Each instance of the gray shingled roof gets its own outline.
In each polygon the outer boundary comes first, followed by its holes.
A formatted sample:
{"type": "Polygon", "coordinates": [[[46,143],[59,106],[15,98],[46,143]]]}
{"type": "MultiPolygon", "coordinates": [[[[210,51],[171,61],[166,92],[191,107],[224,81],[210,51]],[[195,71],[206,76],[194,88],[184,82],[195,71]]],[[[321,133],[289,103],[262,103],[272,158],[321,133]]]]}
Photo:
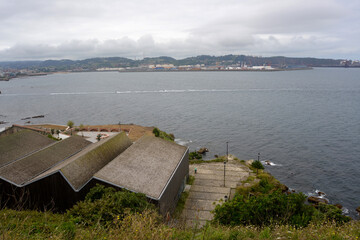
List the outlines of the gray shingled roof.
{"type": "Polygon", "coordinates": [[[33,131],[29,130],[23,130],[10,135],[0,137],[0,167],[5,165],[18,159],[43,148],[55,142],[55,141],[45,136],[33,131]]]}
{"type": "Polygon", "coordinates": [[[135,192],[140,192],[145,194],[149,197],[155,199],[160,199],[163,190],[166,186],[176,168],[182,159],[188,148],[177,144],[150,136],[144,136],[94,175],[94,178],[135,192]]]}
{"type": "Polygon", "coordinates": [[[34,178],[55,165],[68,158],[75,154],[88,145],[92,142],[87,141],[83,138],[78,136],[74,136],[61,141],[60,141],[45,148],[28,156],[18,160],[0,168],[0,177],[17,185],[23,185],[34,178]]]}
{"type": "Polygon", "coordinates": [[[50,169],[37,177],[35,180],[45,177],[54,173],[60,171],[67,180],[74,190],[78,191],[92,178],[94,174],[107,164],[126,149],[132,144],[128,137],[126,136],[125,131],[100,141],[91,145],[82,151],[75,155],[58,165],[50,169]]]}

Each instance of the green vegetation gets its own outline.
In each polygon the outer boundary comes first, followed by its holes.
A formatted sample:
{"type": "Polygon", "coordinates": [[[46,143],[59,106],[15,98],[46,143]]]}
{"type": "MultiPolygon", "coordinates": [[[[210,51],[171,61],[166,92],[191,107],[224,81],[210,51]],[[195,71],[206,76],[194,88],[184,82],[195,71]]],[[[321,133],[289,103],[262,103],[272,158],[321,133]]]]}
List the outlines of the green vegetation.
{"type": "Polygon", "coordinates": [[[220,225],[207,225],[201,229],[193,228],[185,228],[179,223],[175,226],[171,227],[165,224],[160,216],[153,210],[145,210],[141,213],[132,213],[126,212],[123,218],[118,220],[116,216],[111,225],[106,227],[101,225],[89,226],[74,223],[66,214],[55,214],[48,212],[24,211],[17,211],[4,209],[0,211],[0,231],[2,239],[116,239],[135,240],[152,239],[156,240],[171,239],[217,239],[222,240],[245,239],[253,239],[257,240],[264,239],[297,239],[301,240],[314,239],[323,240],[332,239],[336,240],[347,239],[360,239],[360,221],[351,221],[340,226],[330,222],[320,225],[310,223],[306,228],[295,228],[289,225],[274,225],[270,227],[242,226],[237,226],[231,227],[220,225]]]}
{"type": "Polygon", "coordinates": [[[183,192],[180,197],[179,199],[176,207],[173,214],[172,213],[173,218],[179,218],[182,212],[185,207],[185,204],[187,199],[189,195],[189,192],[183,192]]]}
{"type": "MultiPolygon", "coordinates": [[[[234,226],[230,227],[216,224],[206,226],[201,229],[195,228],[186,228],[179,222],[171,227],[164,222],[152,205],[148,203],[143,195],[127,192],[115,192],[113,188],[108,188],[98,185],[89,192],[85,200],[80,202],[64,214],[56,214],[48,212],[26,211],[19,211],[4,209],[0,211],[0,231],[3,239],[129,239],[139,240],[144,239],[243,239],[351,239],[360,238],[360,221],[351,221],[340,225],[329,221],[323,224],[316,224],[312,221],[305,228],[294,228],[291,224],[279,225],[266,218],[265,214],[255,216],[266,219],[271,225],[261,227],[252,225],[248,226],[234,226]]],[[[263,195],[263,199],[257,204],[274,204],[269,200],[278,201],[284,200],[284,197],[274,193],[270,196],[263,195]]],[[[294,205],[289,205],[289,211],[294,212],[301,204],[301,195],[294,195],[293,199],[294,205]]],[[[184,193],[181,197],[175,213],[180,214],[183,208],[188,194],[184,193]]],[[[257,214],[266,209],[273,211],[271,207],[282,210],[280,206],[272,206],[262,205],[260,210],[253,209],[257,214]]],[[[333,219],[334,210],[331,206],[325,219],[333,219]]],[[[301,215],[300,220],[295,218],[288,218],[297,221],[307,219],[301,215]]],[[[260,221],[256,217],[250,216],[251,221],[260,221]]],[[[234,211],[229,213],[230,217],[235,215],[234,211]]],[[[328,206],[322,205],[320,206],[329,210],[328,206]]],[[[243,199],[239,194],[236,198],[243,199]]],[[[224,219],[228,219],[227,214],[224,219]]],[[[241,204],[241,201],[236,201],[241,204]]]]}
{"type": "Polygon", "coordinates": [[[257,175],[258,173],[259,168],[260,170],[264,169],[264,167],[260,161],[258,160],[255,161],[250,165],[257,170],[257,175]]]}
{"type": "Polygon", "coordinates": [[[160,130],[159,129],[155,127],[153,130],[153,135],[154,133],[155,137],[159,137],[160,135],[160,130]]]}
{"type": "Polygon", "coordinates": [[[245,181],[241,182],[244,183],[250,183],[250,186],[243,186],[237,187],[237,193],[238,193],[245,196],[257,196],[263,194],[268,194],[276,191],[280,191],[284,192],[288,189],[287,188],[286,186],[282,184],[276,179],[273,176],[266,172],[263,172],[255,176],[250,175],[245,181]]]}
{"type": "Polygon", "coordinates": [[[194,181],[195,181],[195,177],[191,175],[190,175],[188,179],[187,180],[187,184],[189,185],[193,185],[194,181]]]}
{"type": "Polygon", "coordinates": [[[189,160],[195,160],[193,159],[202,160],[202,154],[200,154],[196,151],[192,151],[194,152],[190,152],[189,155],[189,160]]]}
{"type": "Polygon", "coordinates": [[[162,139],[170,141],[174,141],[175,140],[175,136],[172,134],[171,133],[169,134],[163,131],[162,131],[155,127],[153,130],[153,135],[154,133],[155,137],[163,138],[162,139]]]}
{"type": "Polygon", "coordinates": [[[99,224],[103,226],[107,226],[113,224],[113,219],[121,220],[128,213],[140,213],[147,209],[153,209],[154,207],[152,204],[148,203],[146,196],[143,194],[126,191],[117,191],[113,188],[106,188],[101,185],[97,185],[96,187],[92,188],[85,198],[85,200],[80,202],[67,212],[68,217],[78,224],[82,224],[87,226],[99,224]]]}
{"type": "Polygon", "coordinates": [[[51,134],[48,134],[47,137],[56,141],[57,141],[61,140],[55,137],[51,134]]]}
{"type": "Polygon", "coordinates": [[[100,141],[101,139],[101,134],[98,134],[96,137],[97,141],[100,141]]]}
{"type": "Polygon", "coordinates": [[[289,225],[297,227],[306,227],[312,220],[317,224],[327,222],[325,221],[340,223],[348,222],[350,219],[342,214],[341,210],[334,206],[323,204],[317,209],[311,205],[305,205],[306,197],[303,193],[285,194],[277,191],[272,193],[248,197],[238,194],[231,201],[225,202],[222,206],[218,205],[215,210],[215,216],[214,220],[220,223],[220,224],[233,226],[240,225],[269,226],[276,224],[285,225],[289,225]]]}
{"type": "MultiPolygon", "coordinates": [[[[330,239],[360,239],[360,221],[351,221],[340,214],[340,210],[333,206],[322,204],[316,209],[309,205],[304,205],[304,194],[294,194],[286,195],[281,193],[281,184],[269,174],[262,172],[256,176],[252,176],[243,182],[253,183],[250,188],[249,195],[242,195],[238,194],[231,200],[216,208],[217,214],[212,224],[207,224],[202,228],[186,228],[183,222],[177,220],[169,222],[158,214],[154,206],[148,202],[144,195],[124,191],[116,192],[113,188],[109,188],[99,185],[90,190],[85,199],[63,214],[56,214],[49,212],[25,211],[19,211],[4,209],[0,210],[0,233],[2,239],[132,239],[136,240],[149,239],[222,239],[226,240],[235,239],[296,239],[300,240],[313,239],[323,240],[330,239]]],[[[184,208],[188,193],[184,192],[181,196],[173,217],[179,216],[184,208]]]]}
{"type": "Polygon", "coordinates": [[[70,120],[67,122],[67,127],[68,125],[71,129],[74,125],[74,122],[70,120]]]}
{"type": "MultiPolygon", "coordinates": [[[[262,172],[256,176],[249,176],[247,180],[243,181],[244,185],[237,188],[237,192],[235,196],[232,200],[228,201],[221,205],[216,206],[214,213],[214,221],[219,224],[231,226],[248,225],[262,227],[266,226],[283,225],[298,227],[307,227],[310,223],[320,225],[329,222],[333,222],[340,224],[350,221],[349,217],[342,215],[342,211],[333,205],[320,204],[317,208],[311,205],[306,204],[306,195],[299,193],[285,194],[287,187],[281,183],[268,173],[262,172]]],[[[257,171],[260,169],[254,167],[257,171]]]]}
{"type": "Polygon", "coordinates": [[[189,155],[189,164],[196,164],[207,163],[220,162],[224,162],[226,160],[226,156],[221,156],[214,159],[208,160],[204,160],[202,159],[202,155],[197,153],[198,152],[191,152],[189,155]],[[199,154],[201,158],[199,159],[193,156],[198,156],[199,154]],[[191,158],[192,153],[193,155],[191,158]]]}
{"type": "Polygon", "coordinates": [[[149,57],[139,60],[135,60],[119,57],[95,58],[80,60],[57,60],[35,61],[24,61],[4,62],[0,62],[0,68],[27,69],[45,72],[66,71],[77,69],[88,70],[95,70],[98,68],[111,67],[115,68],[122,67],[133,67],[152,64],[174,64],[175,66],[184,65],[204,64],[208,66],[211,65],[215,66],[218,62],[222,65],[230,65],[237,64],[240,62],[252,63],[254,65],[263,65],[271,62],[274,65],[281,65],[285,62],[292,65],[302,65],[318,67],[321,66],[340,66],[340,60],[330,59],[306,58],[295,58],[279,56],[275,57],[261,57],[241,55],[231,55],[218,56],[202,55],[194,57],[190,57],[178,60],[170,57],[162,56],[149,58],[149,57]]]}

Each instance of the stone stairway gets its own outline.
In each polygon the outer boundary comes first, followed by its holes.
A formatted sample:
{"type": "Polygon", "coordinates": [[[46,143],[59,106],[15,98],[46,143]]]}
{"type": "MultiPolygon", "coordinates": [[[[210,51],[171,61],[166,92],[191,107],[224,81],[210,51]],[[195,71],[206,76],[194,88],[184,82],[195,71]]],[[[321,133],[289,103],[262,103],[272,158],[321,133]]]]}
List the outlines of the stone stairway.
{"type": "Polygon", "coordinates": [[[230,198],[231,189],[234,189],[241,181],[246,180],[249,175],[249,171],[248,168],[239,163],[234,160],[229,160],[225,167],[225,187],[224,184],[224,163],[220,162],[197,164],[190,165],[189,168],[190,175],[194,176],[195,180],[190,189],[189,195],[184,208],[182,215],[188,226],[194,226],[201,227],[207,223],[205,222],[213,219],[213,214],[210,212],[215,209],[216,204],[220,204],[224,201],[225,197],[230,198]],[[196,175],[195,173],[194,168],[198,169],[196,175]]]}

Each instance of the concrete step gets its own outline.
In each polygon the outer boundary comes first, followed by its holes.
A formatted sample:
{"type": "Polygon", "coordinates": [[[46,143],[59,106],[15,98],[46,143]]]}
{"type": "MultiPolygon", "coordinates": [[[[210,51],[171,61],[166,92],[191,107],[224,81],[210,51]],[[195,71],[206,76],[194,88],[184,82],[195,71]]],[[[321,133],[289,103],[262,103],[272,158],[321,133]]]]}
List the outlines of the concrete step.
{"type": "Polygon", "coordinates": [[[200,229],[201,228],[205,225],[207,221],[205,220],[188,219],[187,219],[186,222],[186,226],[192,228],[200,229]]]}
{"type": "MultiPolygon", "coordinates": [[[[224,172],[223,168],[222,170],[203,169],[198,169],[197,172],[198,173],[193,176],[196,176],[197,174],[201,174],[216,175],[223,176],[224,172]]],[[[249,172],[242,171],[238,171],[230,170],[226,169],[225,171],[226,175],[233,176],[243,176],[241,175],[246,174],[249,172]]]]}
{"type": "Polygon", "coordinates": [[[217,201],[221,199],[225,200],[224,199],[225,194],[214,193],[196,192],[190,191],[190,193],[188,197],[188,201],[190,199],[201,199],[206,200],[217,201]]]}
{"type": "MultiPolygon", "coordinates": [[[[224,180],[224,176],[222,175],[218,175],[202,174],[196,174],[195,177],[195,179],[203,179],[220,180],[224,180]]],[[[239,182],[241,180],[241,176],[233,176],[225,175],[225,182],[226,180],[230,181],[234,181],[239,182]]]]}
{"type": "Polygon", "coordinates": [[[215,193],[228,194],[230,193],[230,188],[225,187],[211,186],[207,186],[194,184],[193,186],[192,184],[190,191],[203,192],[215,193]]]}
{"type": "MultiPolygon", "coordinates": [[[[224,186],[224,182],[222,178],[222,180],[202,179],[198,179],[196,178],[194,182],[194,185],[211,186],[218,187],[222,187],[224,186]]],[[[227,180],[226,182],[225,180],[225,186],[229,188],[236,188],[238,183],[238,181],[231,181],[227,180]]]]}
{"type": "MultiPolygon", "coordinates": [[[[218,164],[215,164],[217,165],[211,164],[202,164],[199,166],[190,165],[189,167],[189,171],[192,172],[193,172],[195,167],[199,170],[199,169],[206,170],[216,170],[220,171],[224,169],[224,164],[222,163],[218,164]]],[[[247,172],[249,171],[245,168],[247,167],[243,167],[236,165],[230,164],[226,164],[225,169],[226,167],[226,170],[234,171],[247,172]]]]}
{"type": "Polygon", "coordinates": [[[184,209],[183,214],[184,215],[186,219],[203,220],[212,220],[213,218],[213,214],[209,211],[194,210],[188,209],[184,209]]]}
{"type": "Polygon", "coordinates": [[[196,199],[192,198],[194,199],[189,199],[189,201],[187,201],[184,207],[184,209],[193,210],[198,210],[211,211],[215,209],[215,206],[220,202],[218,201],[206,200],[200,199],[196,199]]]}

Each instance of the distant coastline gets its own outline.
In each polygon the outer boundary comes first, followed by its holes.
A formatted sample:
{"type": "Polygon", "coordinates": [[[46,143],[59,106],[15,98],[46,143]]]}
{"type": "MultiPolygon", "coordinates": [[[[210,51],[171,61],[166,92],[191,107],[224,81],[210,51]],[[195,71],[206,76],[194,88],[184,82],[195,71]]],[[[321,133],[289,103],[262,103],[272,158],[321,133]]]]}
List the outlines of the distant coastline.
{"type": "Polygon", "coordinates": [[[8,81],[15,78],[31,77],[40,76],[44,76],[52,74],[65,74],[69,73],[92,72],[117,72],[121,73],[128,72],[126,73],[133,72],[269,72],[288,71],[307,70],[311,70],[314,68],[310,67],[305,67],[303,68],[283,68],[261,69],[191,69],[187,70],[171,69],[135,69],[113,70],[94,70],[74,71],[70,71],[48,72],[43,72],[27,74],[20,74],[12,76],[2,77],[0,77],[0,81],[8,81]]]}

